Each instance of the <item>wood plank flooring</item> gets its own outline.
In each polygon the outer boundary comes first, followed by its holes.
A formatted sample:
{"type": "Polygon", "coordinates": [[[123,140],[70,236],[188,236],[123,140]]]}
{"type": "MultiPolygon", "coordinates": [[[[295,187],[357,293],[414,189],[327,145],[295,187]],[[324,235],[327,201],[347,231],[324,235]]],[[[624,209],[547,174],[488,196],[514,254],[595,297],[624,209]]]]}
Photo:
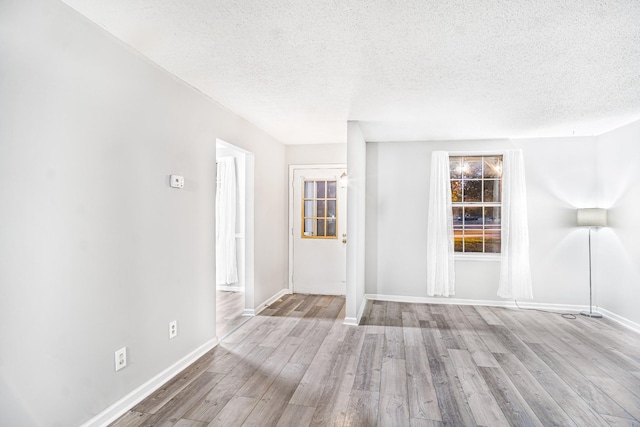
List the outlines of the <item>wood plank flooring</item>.
{"type": "Polygon", "coordinates": [[[244,302],[245,296],[244,292],[235,292],[216,290],[216,334],[219,339],[221,339],[240,325],[247,321],[248,317],[242,315],[244,310],[244,302]]]}
{"type": "Polygon", "coordinates": [[[640,426],[640,336],[606,319],[565,319],[557,315],[532,311],[473,306],[435,305],[369,301],[360,327],[343,326],[344,297],[289,294],[237,329],[215,348],[113,424],[118,427],[157,426],[554,426],[640,426]]]}

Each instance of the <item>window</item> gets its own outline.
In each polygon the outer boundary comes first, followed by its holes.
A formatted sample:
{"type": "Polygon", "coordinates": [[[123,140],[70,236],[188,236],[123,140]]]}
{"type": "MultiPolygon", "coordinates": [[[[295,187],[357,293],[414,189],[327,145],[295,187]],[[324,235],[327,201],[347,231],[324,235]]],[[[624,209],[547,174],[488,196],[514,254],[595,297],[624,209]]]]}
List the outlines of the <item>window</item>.
{"type": "Polygon", "coordinates": [[[303,205],[302,238],[320,238],[325,239],[330,238],[334,239],[337,238],[337,180],[305,180],[303,183],[303,205]]]}
{"type": "Polygon", "coordinates": [[[490,156],[449,156],[452,199],[454,238],[454,252],[469,253],[500,253],[501,247],[502,155],[494,155],[490,156]]]}

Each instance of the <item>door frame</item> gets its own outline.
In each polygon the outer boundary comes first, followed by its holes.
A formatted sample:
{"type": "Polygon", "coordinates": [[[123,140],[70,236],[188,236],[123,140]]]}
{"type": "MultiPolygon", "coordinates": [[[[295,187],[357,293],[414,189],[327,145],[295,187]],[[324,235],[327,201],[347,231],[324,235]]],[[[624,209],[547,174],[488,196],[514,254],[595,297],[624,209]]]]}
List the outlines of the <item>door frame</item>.
{"type": "Polygon", "coordinates": [[[235,151],[244,156],[245,164],[244,188],[245,192],[244,196],[245,198],[244,233],[244,304],[243,316],[255,316],[255,285],[254,274],[255,266],[254,249],[255,241],[254,218],[254,184],[255,162],[254,153],[220,138],[216,138],[216,147],[223,147],[235,151]]]}
{"type": "Polygon", "coordinates": [[[288,285],[289,293],[293,293],[293,268],[294,234],[294,177],[295,171],[301,169],[342,169],[347,170],[347,164],[343,163],[336,163],[334,164],[301,164],[289,165],[288,190],[289,195],[288,222],[289,245],[288,256],[288,285]]]}

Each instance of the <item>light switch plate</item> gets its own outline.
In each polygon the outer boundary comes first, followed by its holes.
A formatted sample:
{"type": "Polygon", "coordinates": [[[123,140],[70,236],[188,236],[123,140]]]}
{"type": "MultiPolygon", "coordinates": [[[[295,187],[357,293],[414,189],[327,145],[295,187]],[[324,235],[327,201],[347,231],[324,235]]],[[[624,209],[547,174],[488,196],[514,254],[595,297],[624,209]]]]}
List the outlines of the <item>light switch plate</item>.
{"type": "Polygon", "coordinates": [[[173,188],[178,188],[180,189],[184,187],[184,178],[183,176],[175,175],[171,175],[170,178],[170,186],[173,188]]]}

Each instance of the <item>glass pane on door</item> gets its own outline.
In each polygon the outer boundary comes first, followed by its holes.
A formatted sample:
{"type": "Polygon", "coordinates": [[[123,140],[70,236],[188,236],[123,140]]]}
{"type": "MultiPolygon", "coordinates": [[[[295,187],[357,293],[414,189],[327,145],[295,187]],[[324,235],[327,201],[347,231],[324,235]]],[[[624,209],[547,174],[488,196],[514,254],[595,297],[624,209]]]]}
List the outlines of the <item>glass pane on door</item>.
{"type": "Polygon", "coordinates": [[[305,180],[303,184],[302,216],[303,220],[302,238],[337,238],[337,180],[305,180]]]}

